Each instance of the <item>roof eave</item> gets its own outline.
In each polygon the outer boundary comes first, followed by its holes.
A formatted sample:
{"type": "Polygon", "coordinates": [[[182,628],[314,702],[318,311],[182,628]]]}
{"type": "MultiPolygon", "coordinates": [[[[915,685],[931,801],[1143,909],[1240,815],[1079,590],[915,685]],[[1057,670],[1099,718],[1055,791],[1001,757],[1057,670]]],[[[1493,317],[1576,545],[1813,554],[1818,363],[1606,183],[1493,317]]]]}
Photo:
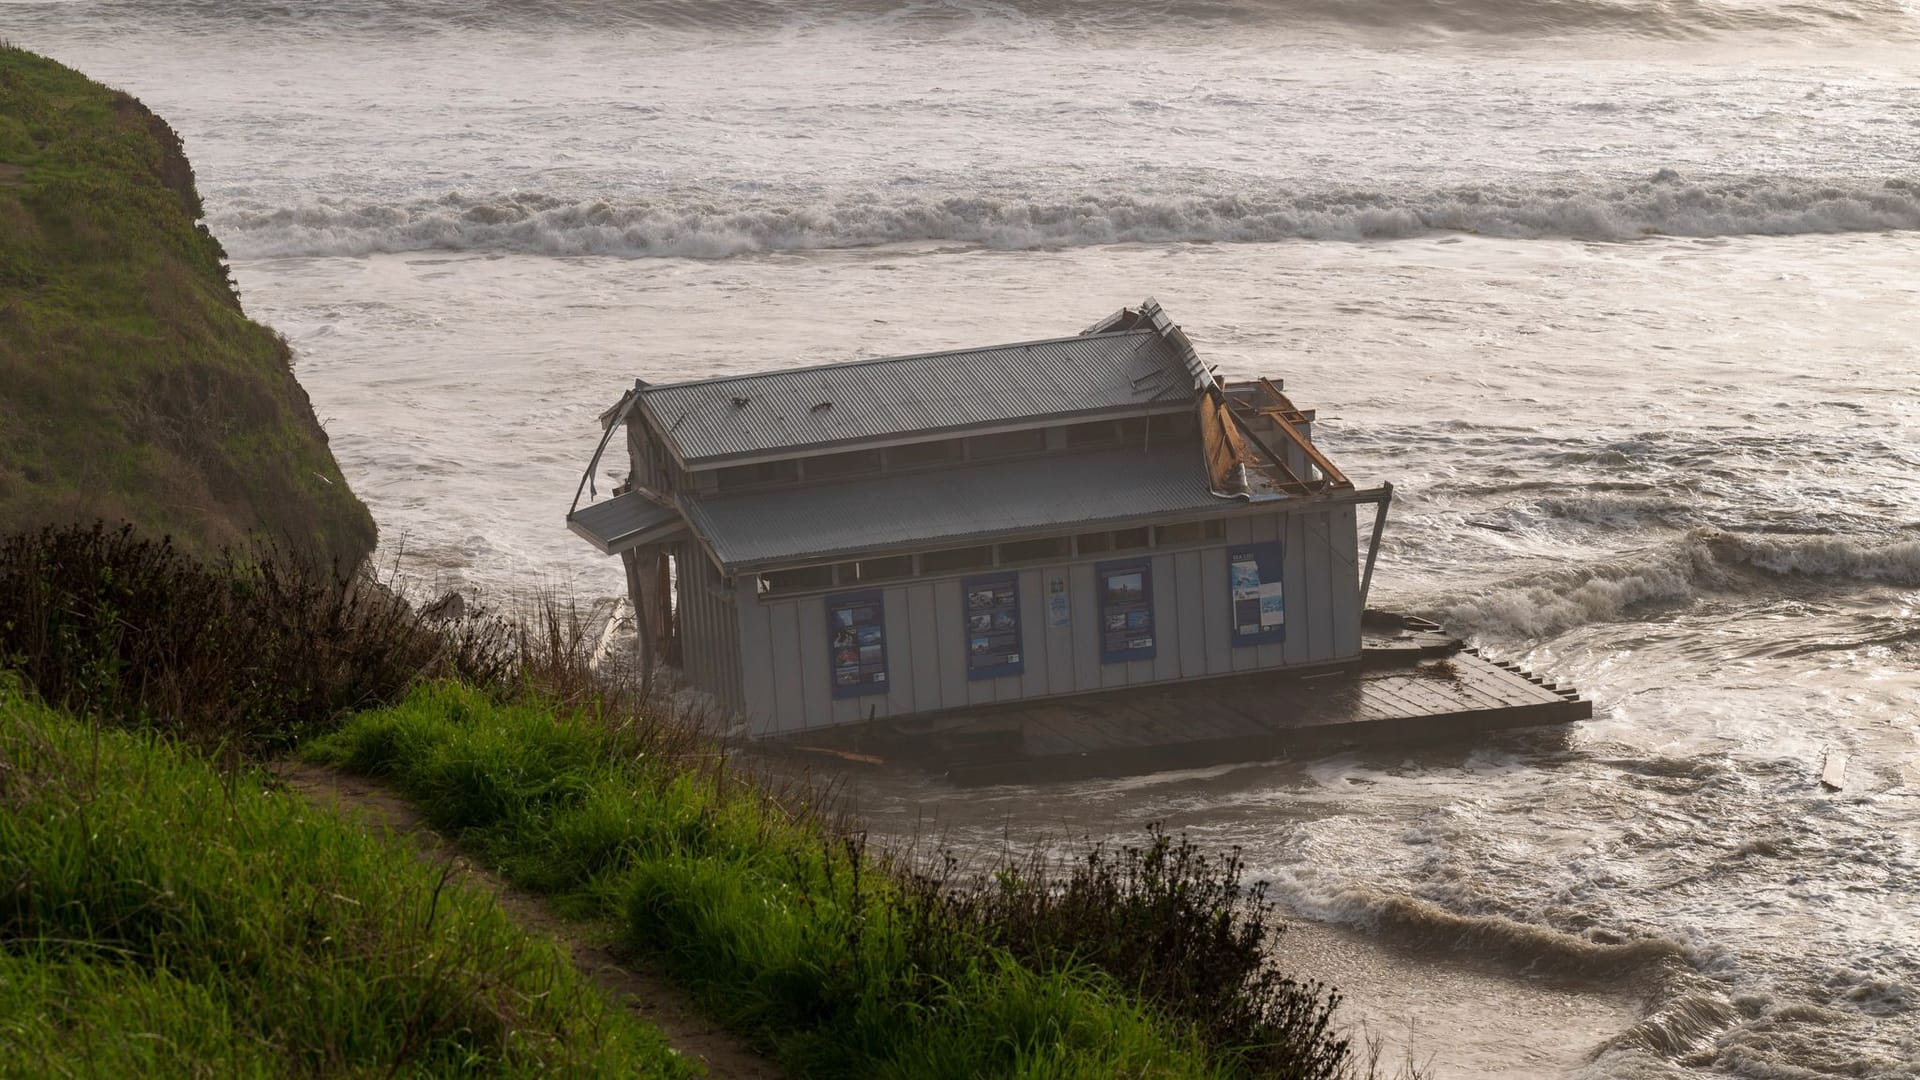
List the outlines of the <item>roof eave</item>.
{"type": "Polygon", "coordinates": [[[951,535],[925,541],[850,547],[728,562],[721,553],[722,546],[688,514],[694,532],[708,547],[723,572],[729,575],[814,566],[863,558],[918,554],[930,551],[1131,526],[1243,517],[1283,508],[1290,512],[1324,506],[1379,501],[1385,488],[1358,490],[1337,490],[1311,495],[1271,495],[1259,497],[1220,497],[1219,509],[1210,513],[1182,510],[1092,519],[1072,523],[951,535]]]}

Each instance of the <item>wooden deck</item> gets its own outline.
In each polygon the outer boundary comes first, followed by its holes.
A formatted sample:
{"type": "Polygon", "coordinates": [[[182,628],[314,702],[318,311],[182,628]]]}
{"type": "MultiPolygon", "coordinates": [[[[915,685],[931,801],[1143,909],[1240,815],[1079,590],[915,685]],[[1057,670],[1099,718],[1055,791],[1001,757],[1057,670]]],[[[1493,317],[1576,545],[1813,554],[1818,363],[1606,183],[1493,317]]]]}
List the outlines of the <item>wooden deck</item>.
{"type": "Polygon", "coordinates": [[[1498,729],[1565,723],[1591,717],[1593,706],[1570,687],[1560,687],[1509,664],[1494,662],[1448,638],[1446,649],[1428,641],[1409,643],[1403,635],[1398,648],[1381,644],[1363,665],[1313,674],[1269,673],[975,709],[812,732],[788,741],[789,748],[919,766],[965,782],[996,782],[1126,774],[1233,762],[1265,760],[1346,745],[1452,739],[1498,729]]]}

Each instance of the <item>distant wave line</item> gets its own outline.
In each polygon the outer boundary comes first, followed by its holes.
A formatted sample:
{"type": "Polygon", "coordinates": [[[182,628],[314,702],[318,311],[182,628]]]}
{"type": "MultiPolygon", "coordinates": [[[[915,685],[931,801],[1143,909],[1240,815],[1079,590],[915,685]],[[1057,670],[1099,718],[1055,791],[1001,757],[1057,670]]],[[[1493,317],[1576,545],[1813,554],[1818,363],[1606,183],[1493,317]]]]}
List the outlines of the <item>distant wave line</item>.
{"type": "Polygon", "coordinates": [[[1833,0],[1811,4],[1716,0],[1165,0],[1124,4],[1111,0],[735,0],[412,0],[344,0],[294,5],[275,0],[180,0],[157,10],[145,0],[107,0],[94,10],[124,8],[144,18],[197,19],[217,24],[385,32],[572,26],[600,30],[634,29],[747,32],[771,27],[838,23],[968,25],[984,20],[1044,23],[1058,27],[1123,31],[1187,25],[1229,27],[1314,24],[1376,30],[1407,28],[1504,37],[1598,32],[1681,39],[1728,33],[1764,32],[1864,34],[1915,29],[1915,13],[1900,0],[1833,0]]]}
{"type": "Polygon", "coordinates": [[[403,203],[322,200],[289,207],[228,209],[213,214],[208,224],[237,257],[348,256],[428,250],[715,259],[756,253],[850,248],[932,241],[1005,249],[1057,248],[1122,243],[1396,240],[1450,231],[1505,238],[1565,238],[1624,241],[1653,236],[1781,235],[1920,229],[1920,184],[1899,179],[1851,184],[1769,179],[1694,184],[1663,175],[1647,181],[1592,188],[1464,188],[1418,193],[1330,191],[1282,195],[1095,195],[1059,200],[964,195],[876,198],[854,195],[813,204],[758,199],[729,202],[720,196],[569,200],[526,194],[473,197],[457,195],[403,203]]]}

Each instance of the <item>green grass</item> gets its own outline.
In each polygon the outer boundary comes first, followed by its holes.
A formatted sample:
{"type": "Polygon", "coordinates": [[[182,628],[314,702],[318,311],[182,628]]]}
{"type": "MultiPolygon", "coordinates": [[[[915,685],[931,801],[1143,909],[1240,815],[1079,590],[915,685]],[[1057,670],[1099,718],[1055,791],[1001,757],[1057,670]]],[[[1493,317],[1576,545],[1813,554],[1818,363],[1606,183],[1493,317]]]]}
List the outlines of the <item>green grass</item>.
{"type": "Polygon", "coordinates": [[[575,914],[614,918],[629,947],[650,954],[717,1016],[771,1050],[794,1075],[822,1077],[1179,1077],[1228,1075],[1191,1034],[1151,1012],[1105,974],[1067,961],[1036,969],[942,916],[874,864],[860,847],[716,770],[703,771],[635,755],[646,744],[593,717],[538,703],[504,704],[460,685],[434,683],[394,708],[354,716],[340,731],[309,745],[316,759],[392,782],[431,818],[517,882],[555,896],[575,914]]]}
{"type": "Polygon", "coordinates": [[[371,516],[347,488],[280,336],[247,318],[227,276],[223,249],[196,221],[203,213],[190,166],[173,131],[139,102],[42,57],[0,43],[0,532],[101,519],[126,520],[205,554],[259,532],[349,570],[372,549],[375,533],[371,516]]]}
{"type": "Polygon", "coordinates": [[[14,682],[0,678],[0,1076],[581,1075],[674,1077],[692,1074],[658,1034],[588,986],[557,945],[522,933],[489,896],[460,885],[418,859],[404,839],[376,837],[242,771],[224,774],[156,739],[79,722],[28,699],[14,682]]]}

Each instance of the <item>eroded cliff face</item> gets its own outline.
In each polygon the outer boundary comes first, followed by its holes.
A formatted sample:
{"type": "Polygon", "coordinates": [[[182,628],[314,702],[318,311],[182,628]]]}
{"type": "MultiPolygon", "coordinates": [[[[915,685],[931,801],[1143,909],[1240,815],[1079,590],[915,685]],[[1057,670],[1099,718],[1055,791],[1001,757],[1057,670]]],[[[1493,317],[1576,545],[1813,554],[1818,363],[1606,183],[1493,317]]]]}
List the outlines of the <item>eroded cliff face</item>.
{"type": "Polygon", "coordinates": [[[340,474],[280,335],[246,318],[216,239],[198,223],[203,208],[178,134],[137,100],[24,50],[0,47],[0,532],[89,519],[125,520],[204,552],[258,535],[350,569],[374,547],[375,524],[340,474]]]}

